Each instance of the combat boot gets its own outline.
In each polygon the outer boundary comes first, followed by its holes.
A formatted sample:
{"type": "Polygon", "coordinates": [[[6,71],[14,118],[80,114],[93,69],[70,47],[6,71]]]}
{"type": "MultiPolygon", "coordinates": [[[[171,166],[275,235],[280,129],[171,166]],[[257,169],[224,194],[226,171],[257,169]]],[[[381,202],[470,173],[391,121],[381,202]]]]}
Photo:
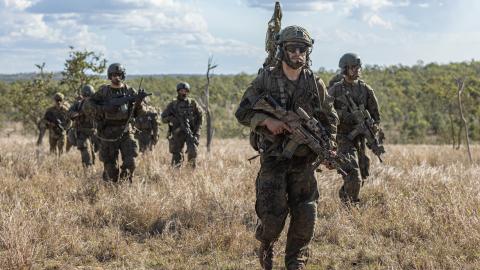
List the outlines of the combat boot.
{"type": "Polygon", "coordinates": [[[273,269],[273,243],[269,244],[264,243],[262,242],[260,246],[257,254],[259,258],[260,264],[262,268],[262,269],[269,270],[273,269]]]}

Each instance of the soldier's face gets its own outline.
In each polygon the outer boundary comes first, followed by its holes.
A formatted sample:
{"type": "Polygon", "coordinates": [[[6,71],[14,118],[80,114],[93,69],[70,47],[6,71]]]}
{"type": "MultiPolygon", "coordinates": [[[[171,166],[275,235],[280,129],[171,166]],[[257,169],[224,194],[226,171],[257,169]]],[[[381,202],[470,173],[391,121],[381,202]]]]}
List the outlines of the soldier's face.
{"type": "Polygon", "coordinates": [[[113,85],[121,85],[122,81],[122,77],[123,77],[121,73],[113,73],[111,76],[111,81],[113,85]]]}
{"type": "Polygon", "coordinates": [[[290,62],[293,66],[293,68],[299,68],[305,65],[308,48],[309,47],[304,44],[300,43],[291,43],[285,45],[285,50],[289,59],[290,62]]]}
{"type": "Polygon", "coordinates": [[[185,99],[186,98],[188,94],[188,90],[186,89],[181,89],[179,90],[178,91],[178,96],[183,99],[185,99]]]}
{"type": "Polygon", "coordinates": [[[348,72],[347,74],[349,78],[354,80],[359,78],[361,73],[361,66],[357,65],[355,66],[349,66],[348,68],[348,72]]]}

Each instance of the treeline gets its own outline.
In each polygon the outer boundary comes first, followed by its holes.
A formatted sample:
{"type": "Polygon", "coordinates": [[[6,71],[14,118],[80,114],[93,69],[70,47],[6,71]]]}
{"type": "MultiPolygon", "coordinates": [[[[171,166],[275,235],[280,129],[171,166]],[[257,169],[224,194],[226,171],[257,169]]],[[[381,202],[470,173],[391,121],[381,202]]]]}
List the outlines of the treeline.
{"type": "MultiPolygon", "coordinates": [[[[377,66],[367,66],[363,69],[362,77],[376,92],[381,108],[383,126],[389,143],[441,143],[458,144],[464,137],[457,99],[458,81],[464,79],[465,83],[462,99],[471,140],[480,141],[480,62],[472,61],[445,65],[432,64],[409,66],[398,65],[385,67],[377,66]]],[[[34,79],[25,81],[0,82],[0,122],[4,125],[10,121],[19,121],[24,123],[28,130],[34,130],[35,118],[41,116],[41,112],[51,103],[50,96],[57,91],[64,92],[71,101],[76,97],[72,85],[55,79],[49,79],[47,75],[39,73],[34,79]],[[33,89],[39,85],[46,88],[39,93],[33,89]],[[27,109],[23,109],[14,102],[24,102],[27,109]],[[32,114],[27,121],[24,114],[32,114]]],[[[241,73],[237,75],[219,75],[212,78],[210,86],[210,106],[213,117],[214,137],[240,137],[248,135],[248,130],[237,123],[234,116],[234,112],[245,89],[255,76],[241,73]]],[[[155,94],[149,102],[160,110],[176,96],[175,86],[180,81],[188,81],[192,87],[191,96],[205,104],[203,93],[207,78],[203,76],[143,76],[142,88],[155,94]]],[[[335,73],[319,69],[318,75],[327,83],[335,73]]],[[[132,80],[127,79],[127,83],[137,88],[141,78],[136,77],[132,80]]],[[[107,81],[93,80],[96,88],[107,81]]]]}

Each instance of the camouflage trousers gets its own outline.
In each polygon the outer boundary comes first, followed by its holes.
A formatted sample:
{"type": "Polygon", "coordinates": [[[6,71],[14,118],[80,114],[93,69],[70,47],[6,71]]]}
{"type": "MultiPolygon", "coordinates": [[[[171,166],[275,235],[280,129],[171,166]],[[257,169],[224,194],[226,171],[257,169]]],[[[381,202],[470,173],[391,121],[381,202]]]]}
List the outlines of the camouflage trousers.
{"type": "Polygon", "coordinates": [[[151,150],[153,149],[154,141],[152,134],[152,130],[137,130],[135,134],[135,139],[138,141],[140,153],[141,151],[142,153],[148,150],[152,151],[151,150]]]}
{"type": "Polygon", "coordinates": [[[49,130],[49,139],[50,153],[62,154],[64,150],[66,141],[66,134],[64,133],[58,133],[51,130],[49,130]]]}
{"type": "Polygon", "coordinates": [[[353,141],[348,139],[345,135],[339,134],[337,135],[338,149],[338,153],[342,155],[350,157],[351,161],[350,165],[353,169],[347,174],[349,175],[343,177],[344,182],[343,185],[339,191],[339,196],[343,203],[359,203],[359,195],[363,180],[367,178],[369,174],[369,167],[370,161],[365,152],[366,151],[365,140],[360,137],[354,139],[353,141]]]}
{"type": "Polygon", "coordinates": [[[198,151],[198,146],[194,144],[190,144],[186,142],[186,136],[182,131],[181,133],[177,133],[170,138],[169,139],[169,150],[172,155],[172,159],[171,164],[175,167],[180,167],[184,159],[183,149],[186,143],[187,146],[187,150],[186,148],[188,162],[192,167],[196,167],[196,159],[198,151]]]}
{"type": "Polygon", "coordinates": [[[138,155],[138,146],[136,141],[131,133],[126,133],[121,138],[114,142],[106,141],[101,141],[100,146],[100,159],[104,165],[103,179],[106,181],[111,181],[116,182],[119,180],[127,180],[132,182],[136,165],[135,163],[135,159],[138,155]],[[118,165],[118,158],[121,153],[122,163],[120,169],[118,165]]]}
{"type": "Polygon", "coordinates": [[[82,162],[83,166],[87,167],[93,165],[95,161],[94,142],[93,144],[94,130],[92,129],[78,129],[76,132],[76,146],[78,150],[79,150],[81,154],[82,162]]]}
{"type": "Polygon", "coordinates": [[[256,200],[255,209],[259,219],[256,230],[256,238],[265,245],[271,245],[277,240],[283,229],[287,215],[290,214],[290,223],[287,235],[287,241],[285,255],[285,264],[287,269],[296,269],[306,265],[309,255],[309,243],[313,237],[316,218],[317,201],[319,197],[318,189],[314,171],[312,164],[314,157],[298,157],[294,156],[291,160],[280,159],[276,157],[262,155],[261,160],[261,167],[256,180],[256,200]]]}

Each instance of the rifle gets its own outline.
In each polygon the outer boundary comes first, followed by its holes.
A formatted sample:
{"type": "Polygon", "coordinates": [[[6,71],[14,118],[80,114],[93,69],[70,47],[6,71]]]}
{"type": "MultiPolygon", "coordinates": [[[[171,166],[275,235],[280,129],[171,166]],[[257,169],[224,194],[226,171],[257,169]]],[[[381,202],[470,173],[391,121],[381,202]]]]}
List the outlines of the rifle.
{"type": "Polygon", "coordinates": [[[180,118],[178,115],[174,114],[173,115],[178,121],[180,125],[181,130],[186,134],[186,140],[187,144],[198,146],[199,145],[199,141],[198,140],[193,133],[191,129],[190,120],[184,114],[183,118],[180,118]]]}
{"type": "Polygon", "coordinates": [[[138,93],[130,95],[125,95],[108,99],[100,101],[97,104],[108,108],[106,109],[112,109],[115,107],[121,106],[125,104],[127,104],[131,102],[142,102],[145,97],[153,95],[151,94],[153,93],[148,93],[143,89],[139,89],[138,93]]]}
{"type": "Polygon", "coordinates": [[[282,156],[288,159],[292,157],[298,146],[302,144],[306,145],[317,155],[317,159],[314,163],[315,168],[319,165],[321,160],[325,160],[331,164],[342,176],[346,176],[352,168],[347,158],[335,154],[331,145],[327,130],[314,118],[310,116],[299,106],[296,111],[287,111],[283,108],[269,95],[259,98],[255,103],[253,109],[268,114],[290,126],[293,132],[285,135],[290,139],[284,148],[282,156]]]}
{"type": "Polygon", "coordinates": [[[280,3],[276,0],[274,11],[272,17],[268,23],[267,28],[265,42],[265,50],[268,55],[262,67],[266,68],[275,65],[275,58],[277,46],[276,43],[276,35],[280,32],[281,26],[282,12],[280,3]]]}
{"type": "Polygon", "coordinates": [[[363,104],[358,106],[347,93],[346,97],[348,101],[351,112],[354,116],[356,123],[357,123],[352,131],[348,134],[347,139],[352,140],[359,135],[363,135],[365,137],[367,146],[378,158],[380,162],[384,162],[380,156],[386,152],[382,143],[382,132],[380,129],[378,132],[374,131],[374,121],[371,116],[369,112],[365,109],[363,104]]]}

